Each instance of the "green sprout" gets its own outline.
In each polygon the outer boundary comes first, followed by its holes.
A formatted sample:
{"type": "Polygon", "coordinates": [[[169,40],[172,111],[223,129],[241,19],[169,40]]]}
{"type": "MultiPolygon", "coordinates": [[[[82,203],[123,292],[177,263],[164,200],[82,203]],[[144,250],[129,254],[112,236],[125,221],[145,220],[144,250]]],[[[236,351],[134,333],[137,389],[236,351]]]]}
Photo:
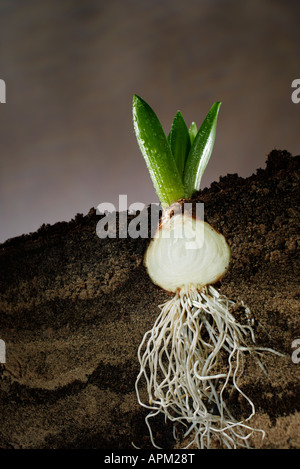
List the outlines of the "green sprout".
{"type": "Polygon", "coordinates": [[[199,190],[202,177],[211,155],[215,139],[217,120],[221,102],[214,103],[198,131],[194,121],[189,130],[180,111],[176,113],[169,135],[166,137],[161,124],[153,109],[139,96],[134,95],[133,102],[133,113],[134,127],[138,143],[147,165],[155,190],[164,209],[181,198],[190,198],[194,192],[199,190]]]}
{"type": "MultiPolygon", "coordinates": [[[[221,103],[215,102],[198,130],[194,121],[188,129],[180,110],[176,113],[170,132],[167,138],[155,113],[143,99],[134,94],[133,103],[133,118],[136,137],[164,211],[155,235],[151,240],[144,256],[144,264],[153,283],[169,292],[173,292],[174,296],[161,306],[161,311],[152,329],[145,334],[138,350],[140,369],[135,386],[139,404],[149,410],[146,420],[152,443],[157,448],[151,428],[150,419],[161,413],[171,422],[182,424],[185,429],[184,437],[190,439],[186,447],[208,448],[217,445],[230,448],[249,447],[249,439],[255,431],[264,432],[249,425],[249,421],[255,413],[255,406],[238,385],[242,374],[245,357],[249,352],[256,357],[258,364],[262,365],[256,354],[272,349],[254,347],[254,333],[250,323],[240,325],[230,311],[234,303],[212,286],[224,276],[229,267],[231,255],[230,247],[222,234],[191,212],[185,213],[182,199],[189,198],[199,189],[202,177],[211,155],[215,139],[217,118],[221,103]],[[233,397],[245,400],[250,411],[247,417],[236,417],[230,409],[229,402],[233,397]],[[142,400],[140,391],[141,383],[147,384],[148,404],[142,400]]],[[[251,311],[241,302],[247,317],[251,311]]]]}

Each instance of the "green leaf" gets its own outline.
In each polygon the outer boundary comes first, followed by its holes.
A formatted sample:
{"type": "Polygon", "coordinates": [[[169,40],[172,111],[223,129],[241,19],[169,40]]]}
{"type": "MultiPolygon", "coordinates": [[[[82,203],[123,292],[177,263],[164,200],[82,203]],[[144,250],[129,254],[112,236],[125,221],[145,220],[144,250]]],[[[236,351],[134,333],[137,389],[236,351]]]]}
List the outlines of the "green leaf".
{"type": "Polygon", "coordinates": [[[179,110],[175,115],[170,133],[168,139],[179,173],[182,178],[183,174],[186,159],[189,153],[191,146],[189,134],[188,129],[181,112],[179,110]]]}
{"type": "Polygon", "coordinates": [[[192,122],[190,127],[189,129],[189,133],[191,144],[192,145],[197,134],[197,126],[195,122],[192,122]]]}
{"type": "Polygon", "coordinates": [[[161,125],[155,113],[152,109],[143,99],[136,95],[133,96],[133,120],[135,133],[139,146],[144,158],[157,194],[161,203],[163,208],[165,208],[184,196],[184,190],[182,180],[179,174],[171,149],[161,125]]]}
{"type": "Polygon", "coordinates": [[[217,120],[219,109],[221,105],[221,102],[214,103],[202,124],[194,140],[185,166],[184,175],[184,185],[185,197],[188,198],[195,192],[199,190],[202,177],[211,155],[215,139],[217,120]]]}

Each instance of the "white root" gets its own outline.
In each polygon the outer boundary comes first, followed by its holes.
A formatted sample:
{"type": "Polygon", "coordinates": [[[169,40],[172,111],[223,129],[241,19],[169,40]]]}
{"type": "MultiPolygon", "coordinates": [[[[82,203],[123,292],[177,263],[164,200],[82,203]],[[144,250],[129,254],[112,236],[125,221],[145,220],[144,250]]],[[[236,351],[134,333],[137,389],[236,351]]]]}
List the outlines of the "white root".
{"type": "Polygon", "coordinates": [[[150,424],[152,418],[161,413],[172,422],[181,422],[186,428],[185,437],[189,436],[190,440],[186,447],[209,448],[213,442],[227,448],[249,447],[249,439],[254,432],[261,432],[263,438],[265,433],[248,425],[255,412],[254,404],[240,388],[238,382],[243,370],[244,353],[255,351],[255,346],[248,347],[245,340],[248,333],[254,343],[254,334],[251,326],[238,324],[229,309],[233,302],[222,296],[210,285],[200,291],[193,289],[177,291],[173,298],[161,306],[161,311],[152,329],[145,334],[138,350],[140,369],[136,382],[136,390],[139,403],[150,411],[145,419],[153,446],[159,448],[155,443],[150,424]],[[248,402],[249,416],[238,419],[233,416],[226,402],[234,390],[248,402]],[[146,385],[149,403],[142,402],[140,390],[146,385]]]}

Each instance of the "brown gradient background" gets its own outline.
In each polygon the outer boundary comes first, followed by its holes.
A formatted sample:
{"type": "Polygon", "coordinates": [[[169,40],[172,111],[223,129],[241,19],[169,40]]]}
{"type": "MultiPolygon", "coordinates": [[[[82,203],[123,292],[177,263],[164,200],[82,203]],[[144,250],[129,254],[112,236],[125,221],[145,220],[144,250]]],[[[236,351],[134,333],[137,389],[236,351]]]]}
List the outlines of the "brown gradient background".
{"type": "Polygon", "coordinates": [[[128,194],[128,204],[136,201],[148,203],[157,201],[144,161],[140,154],[133,132],[131,110],[132,96],[135,92],[148,101],[158,114],[167,133],[176,110],[180,109],[189,124],[194,119],[199,125],[215,100],[222,100],[214,152],[203,179],[202,188],[230,172],[246,177],[265,165],[266,155],[274,148],[286,149],[299,155],[300,106],[291,102],[292,80],[300,77],[300,2],[289,0],[116,0],[104,1],[46,0],[40,1],[0,0],[0,78],[6,81],[7,104],[0,104],[0,241],[38,229],[41,224],[68,221],[78,212],[85,213],[102,202],[113,202],[117,207],[119,194],[128,194]]]}

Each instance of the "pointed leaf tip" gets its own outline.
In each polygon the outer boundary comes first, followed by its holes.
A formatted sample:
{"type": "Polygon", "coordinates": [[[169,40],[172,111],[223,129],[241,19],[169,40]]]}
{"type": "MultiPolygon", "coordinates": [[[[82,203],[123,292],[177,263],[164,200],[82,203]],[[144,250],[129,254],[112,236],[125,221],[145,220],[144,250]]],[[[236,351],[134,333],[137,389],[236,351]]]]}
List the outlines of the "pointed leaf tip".
{"type": "Polygon", "coordinates": [[[181,178],[183,177],[184,166],[191,147],[189,134],[187,126],[182,115],[181,111],[178,111],[175,116],[173,122],[170,134],[169,133],[168,139],[177,167],[179,173],[181,178]]]}
{"type": "Polygon", "coordinates": [[[216,132],[217,119],[221,103],[220,101],[214,103],[203,122],[194,140],[185,166],[184,175],[184,183],[185,197],[189,198],[192,194],[200,189],[201,180],[211,155],[214,144],[216,132]]]}

